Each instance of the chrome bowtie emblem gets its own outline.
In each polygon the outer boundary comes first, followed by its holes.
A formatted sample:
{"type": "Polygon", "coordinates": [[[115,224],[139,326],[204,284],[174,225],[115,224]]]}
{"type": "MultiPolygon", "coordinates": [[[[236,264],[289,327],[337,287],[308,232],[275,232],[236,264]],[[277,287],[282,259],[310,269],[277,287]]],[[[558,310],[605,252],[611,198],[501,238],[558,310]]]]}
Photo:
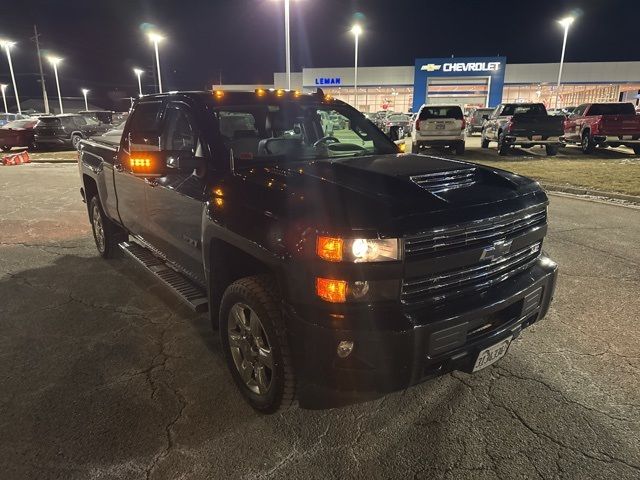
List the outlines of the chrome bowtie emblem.
{"type": "Polygon", "coordinates": [[[507,241],[505,240],[500,240],[493,243],[493,245],[484,248],[480,257],[480,260],[494,260],[508,253],[511,247],[512,240],[507,241]]]}

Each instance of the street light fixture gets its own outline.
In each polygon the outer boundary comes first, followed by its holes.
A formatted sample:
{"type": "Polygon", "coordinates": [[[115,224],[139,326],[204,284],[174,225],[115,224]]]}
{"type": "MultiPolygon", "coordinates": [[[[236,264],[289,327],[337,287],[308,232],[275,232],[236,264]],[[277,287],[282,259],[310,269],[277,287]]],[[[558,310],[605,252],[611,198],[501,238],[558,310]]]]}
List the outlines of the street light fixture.
{"type": "Polygon", "coordinates": [[[8,110],[6,99],[6,95],[5,93],[8,86],[7,84],[0,84],[0,88],[2,95],[4,105],[5,113],[9,113],[8,110]]]}
{"type": "Polygon", "coordinates": [[[354,105],[357,110],[358,108],[358,94],[357,90],[358,76],[358,59],[359,37],[363,31],[361,26],[357,24],[354,24],[350,32],[354,34],[355,42],[355,47],[354,70],[354,105]]]}
{"type": "Polygon", "coordinates": [[[84,88],[81,90],[84,97],[85,108],[85,112],[86,111],[90,110],[88,108],[87,94],[89,93],[89,90],[84,88]]]}
{"type": "Polygon", "coordinates": [[[61,58],[53,56],[46,57],[53,67],[56,83],[59,101],[60,114],[64,113],[63,109],[61,92],[58,74],[57,66],[62,60],[61,58]]]}
{"type": "Polygon", "coordinates": [[[564,27],[564,34],[562,50],[557,83],[555,103],[555,108],[559,107],[558,106],[558,102],[560,91],[561,80],[562,76],[564,60],[565,53],[568,34],[569,28],[576,18],[569,16],[558,21],[558,23],[564,27]]]}
{"type": "Polygon", "coordinates": [[[134,68],[133,70],[137,77],[138,84],[139,90],[139,97],[143,97],[141,81],[141,76],[144,72],[143,70],[138,68],[134,68]]]}
{"type": "Polygon", "coordinates": [[[155,54],[157,70],[158,80],[158,87],[159,93],[162,93],[162,86],[160,65],[159,58],[159,53],[158,44],[166,38],[160,34],[156,32],[151,32],[147,34],[149,39],[154,45],[155,54]]]}
{"type": "Polygon", "coordinates": [[[17,87],[11,58],[10,50],[16,43],[6,40],[0,40],[0,47],[4,48],[5,50],[8,62],[16,101],[18,113],[21,114],[21,109],[17,87]]]}

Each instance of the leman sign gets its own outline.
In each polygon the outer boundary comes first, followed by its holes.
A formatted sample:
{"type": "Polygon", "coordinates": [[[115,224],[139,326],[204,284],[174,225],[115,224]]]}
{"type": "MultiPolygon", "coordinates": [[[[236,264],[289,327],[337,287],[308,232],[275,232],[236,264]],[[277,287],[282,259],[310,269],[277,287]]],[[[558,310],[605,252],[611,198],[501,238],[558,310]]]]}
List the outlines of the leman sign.
{"type": "Polygon", "coordinates": [[[475,72],[500,71],[500,62],[459,62],[457,63],[445,63],[440,65],[431,63],[422,66],[421,70],[429,72],[441,71],[444,72],[475,72]]]}
{"type": "Polygon", "coordinates": [[[318,78],[315,78],[315,85],[341,85],[341,78],[339,77],[322,77],[318,78]]]}

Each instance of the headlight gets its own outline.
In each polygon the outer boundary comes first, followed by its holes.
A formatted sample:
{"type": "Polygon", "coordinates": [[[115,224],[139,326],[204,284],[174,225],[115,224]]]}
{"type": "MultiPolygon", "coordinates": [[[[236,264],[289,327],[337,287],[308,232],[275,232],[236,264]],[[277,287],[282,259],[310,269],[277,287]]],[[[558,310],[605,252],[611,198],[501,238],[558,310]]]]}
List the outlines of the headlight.
{"type": "Polygon", "coordinates": [[[318,236],[316,247],[316,252],[319,257],[327,261],[338,262],[342,261],[358,263],[365,262],[373,262],[392,261],[399,260],[399,239],[345,239],[337,237],[330,237],[318,236]]]}

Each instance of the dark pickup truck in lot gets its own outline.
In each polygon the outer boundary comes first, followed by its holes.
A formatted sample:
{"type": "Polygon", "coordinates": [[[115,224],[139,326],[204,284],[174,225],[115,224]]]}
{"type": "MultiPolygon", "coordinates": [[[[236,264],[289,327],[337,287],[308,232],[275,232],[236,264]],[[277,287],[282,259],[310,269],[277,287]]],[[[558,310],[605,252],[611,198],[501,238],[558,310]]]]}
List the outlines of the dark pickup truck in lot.
{"type": "Polygon", "coordinates": [[[488,148],[491,141],[497,142],[499,155],[506,155],[512,147],[517,146],[527,148],[537,145],[545,146],[547,155],[552,156],[557,154],[559,147],[563,145],[561,138],[564,133],[564,117],[548,115],[543,103],[515,103],[513,104],[499,104],[483,125],[481,144],[482,148],[488,148]]]}
{"type": "Polygon", "coordinates": [[[137,101],[125,126],[120,145],[112,147],[89,140],[80,143],[79,162],[81,189],[99,253],[108,258],[119,248],[149,271],[196,311],[208,311],[213,327],[218,328],[230,372],[244,398],[259,411],[272,412],[298,399],[302,407],[317,408],[378,396],[456,369],[472,373],[499,360],[522,330],[545,317],[553,295],[557,266],[541,251],[547,228],[547,197],[536,182],[504,171],[437,157],[399,153],[398,147],[357,110],[326,95],[260,90],[253,92],[181,92],[145,96],[137,101]],[[326,114],[346,117],[349,126],[337,136],[325,134],[322,119],[326,114]]]}
{"type": "Polygon", "coordinates": [[[597,103],[593,104],[583,104],[576,108],[564,123],[564,140],[568,143],[579,144],[583,152],[587,154],[591,153],[598,147],[613,147],[626,146],[633,149],[635,154],[640,154],[640,116],[636,115],[634,104],[629,103],[597,103]]]}

